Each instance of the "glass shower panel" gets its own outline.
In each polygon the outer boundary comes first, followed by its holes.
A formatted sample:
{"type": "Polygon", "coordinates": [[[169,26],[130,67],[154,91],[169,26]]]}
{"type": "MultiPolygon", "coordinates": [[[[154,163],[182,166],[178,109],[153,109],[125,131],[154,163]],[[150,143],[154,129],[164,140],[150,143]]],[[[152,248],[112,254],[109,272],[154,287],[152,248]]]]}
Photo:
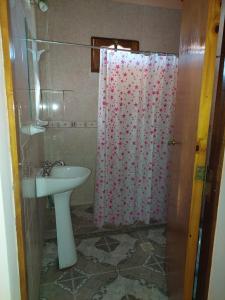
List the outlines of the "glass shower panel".
{"type": "Polygon", "coordinates": [[[35,88],[35,67],[32,53],[36,54],[35,49],[34,53],[28,38],[36,38],[35,4],[25,0],[9,0],[10,26],[11,31],[10,42],[11,57],[13,76],[13,82],[14,102],[17,124],[19,161],[20,184],[22,188],[22,196],[21,200],[23,228],[17,228],[23,231],[26,257],[26,268],[29,299],[39,299],[39,290],[43,237],[46,203],[45,199],[37,199],[35,185],[37,170],[44,158],[43,134],[40,134],[31,136],[31,125],[36,123],[35,88]]]}
{"type": "Polygon", "coordinates": [[[79,47],[74,45],[56,44],[45,42],[40,42],[38,48],[45,50],[40,59],[39,65],[40,69],[41,105],[43,109],[42,119],[49,122],[45,137],[45,149],[46,159],[53,161],[61,159],[65,161],[67,165],[74,165],[87,167],[92,170],[92,174],[87,182],[82,186],[75,190],[72,196],[72,205],[77,204],[93,203],[94,199],[95,175],[96,153],[97,127],[98,86],[98,73],[91,73],[91,48],[79,47]]]}

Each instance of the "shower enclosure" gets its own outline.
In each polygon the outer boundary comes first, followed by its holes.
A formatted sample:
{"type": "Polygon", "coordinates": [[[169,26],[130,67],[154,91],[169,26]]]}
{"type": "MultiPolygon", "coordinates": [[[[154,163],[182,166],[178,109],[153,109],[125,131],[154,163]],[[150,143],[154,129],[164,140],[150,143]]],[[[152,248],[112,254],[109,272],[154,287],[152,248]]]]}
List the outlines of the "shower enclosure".
{"type": "MultiPolygon", "coordinates": [[[[46,49],[40,60],[40,76],[42,120],[49,122],[45,136],[45,159],[52,161],[61,159],[68,165],[82,166],[90,169],[92,173],[86,183],[74,191],[71,197],[71,215],[75,239],[85,234],[90,235],[90,241],[83,240],[77,244],[78,258],[78,266],[80,253],[86,257],[91,257],[100,263],[104,263],[115,266],[125,259],[130,251],[135,251],[135,240],[128,236],[127,232],[141,228],[149,230],[150,226],[165,225],[166,221],[166,210],[168,169],[170,148],[167,143],[172,137],[172,121],[176,91],[177,55],[162,53],[131,53],[122,49],[114,50],[101,49],[101,60],[100,73],[90,73],[90,59],[91,46],[54,40],[35,39],[39,49],[46,49]],[[106,232],[110,233],[115,232],[118,236],[108,239],[104,237],[106,232]],[[109,246],[107,255],[98,251],[104,251],[104,243],[109,246]],[[126,230],[124,236],[120,236],[122,230],[126,230]],[[100,235],[95,240],[94,235],[100,235]]],[[[51,238],[56,237],[54,218],[54,208],[50,199],[50,208],[48,212],[50,221],[46,233],[46,237],[51,238]]],[[[46,243],[44,254],[48,258],[45,266],[47,271],[54,262],[55,256],[49,254],[57,246],[54,241],[46,243]]],[[[164,227],[160,228],[155,227],[156,233],[148,233],[151,238],[161,242],[161,247],[165,247],[164,227]]],[[[145,257],[146,265],[149,258],[145,257]]],[[[164,274],[163,267],[160,272],[164,274]]]]}
{"type": "Polygon", "coordinates": [[[153,54],[149,52],[137,54],[133,54],[126,50],[120,49],[116,51],[101,50],[101,61],[100,74],[90,74],[90,62],[85,59],[90,52],[92,46],[59,41],[37,40],[29,40],[30,43],[37,43],[43,54],[40,63],[40,76],[42,120],[48,123],[48,130],[45,135],[45,151],[46,159],[53,161],[62,159],[71,165],[81,165],[93,170],[89,182],[72,194],[72,206],[77,205],[95,203],[95,223],[99,228],[106,224],[123,225],[133,224],[139,221],[145,224],[156,223],[166,223],[166,209],[169,154],[168,142],[172,137],[172,122],[176,92],[177,62],[177,55],[167,54],[153,54]],[[64,62],[60,64],[61,72],[58,72],[58,66],[55,62],[65,55],[61,53],[66,53],[64,62]],[[73,76],[69,82],[64,79],[66,71],[73,76]],[[74,55],[80,59],[71,61],[67,59],[74,55]],[[86,145],[87,139],[91,143],[91,147],[86,145]],[[84,69],[79,69],[82,62],[84,69]]]}
{"type": "Polygon", "coordinates": [[[102,49],[101,54],[101,60],[99,81],[98,128],[97,163],[96,193],[95,206],[95,222],[101,228],[104,224],[125,225],[131,225],[136,222],[153,223],[165,223],[166,219],[168,188],[169,149],[168,142],[172,135],[172,119],[175,105],[177,70],[177,59],[176,55],[140,54],[133,54],[128,52],[107,50],[102,49]]]}

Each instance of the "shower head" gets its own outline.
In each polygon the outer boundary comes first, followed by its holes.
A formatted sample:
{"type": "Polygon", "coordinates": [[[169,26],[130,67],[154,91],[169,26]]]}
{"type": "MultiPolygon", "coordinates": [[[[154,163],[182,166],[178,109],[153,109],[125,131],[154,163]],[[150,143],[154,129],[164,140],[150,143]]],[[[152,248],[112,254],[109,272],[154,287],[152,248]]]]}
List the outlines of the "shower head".
{"type": "Polygon", "coordinates": [[[38,4],[39,8],[42,12],[46,12],[48,9],[48,4],[47,0],[38,0],[38,4]]]}

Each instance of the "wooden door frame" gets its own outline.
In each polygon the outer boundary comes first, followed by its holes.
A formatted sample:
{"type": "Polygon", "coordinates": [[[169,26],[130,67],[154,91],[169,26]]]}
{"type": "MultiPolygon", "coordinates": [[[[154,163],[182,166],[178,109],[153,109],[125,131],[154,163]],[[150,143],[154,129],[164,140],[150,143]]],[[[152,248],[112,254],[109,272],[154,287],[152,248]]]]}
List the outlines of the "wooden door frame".
{"type": "Polygon", "coordinates": [[[22,201],[20,181],[19,166],[19,146],[17,119],[15,108],[15,104],[13,86],[13,82],[12,63],[10,57],[10,34],[9,9],[7,0],[0,0],[0,25],[2,36],[2,41],[4,61],[4,65],[6,88],[7,103],[9,124],[10,138],[10,150],[11,154],[13,179],[14,197],[15,212],[16,222],[17,244],[18,248],[18,260],[20,280],[20,291],[22,300],[28,300],[28,288],[27,277],[26,264],[25,247],[25,243],[23,225],[22,201]]]}
{"type": "MultiPolygon", "coordinates": [[[[192,136],[190,138],[193,151],[189,155],[191,165],[186,167],[190,168],[188,174],[188,184],[183,191],[178,177],[177,188],[172,196],[170,209],[179,207],[186,210],[185,214],[173,215],[177,220],[168,220],[168,239],[170,243],[168,250],[168,269],[174,278],[168,282],[171,299],[191,300],[192,298],[196,259],[198,243],[198,236],[202,202],[202,196],[204,185],[204,172],[206,168],[206,162],[210,120],[211,112],[213,105],[214,81],[216,72],[216,59],[218,36],[218,26],[220,22],[220,12],[221,14],[220,0],[204,0],[200,1],[193,0],[184,2],[184,7],[181,32],[181,43],[179,57],[180,61],[178,69],[178,76],[188,76],[184,81],[178,79],[178,104],[177,114],[182,103],[182,92],[185,100],[195,100],[195,112],[197,116],[194,121],[196,125],[191,132],[192,136]],[[172,245],[177,243],[179,249],[181,238],[183,247],[180,247],[181,252],[177,254],[172,245]],[[180,227],[182,231],[182,236],[178,236],[180,227]],[[196,22],[196,31],[193,22],[194,19],[196,22]],[[192,75],[191,71],[199,73],[192,75]],[[192,79],[196,77],[196,84],[192,79]],[[187,89],[194,89],[193,93],[187,89]],[[179,282],[179,290],[176,283],[179,282]],[[195,155],[192,154],[196,148],[195,155]],[[192,13],[195,14],[192,19],[192,13]],[[193,68],[190,71],[189,66],[193,68]],[[190,86],[186,87],[189,82],[190,86]],[[179,279],[175,277],[179,275],[179,279]]],[[[182,129],[175,138],[179,141],[188,137],[178,136],[182,133],[182,129]]],[[[180,163],[177,168],[181,175],[182,173],[181,167],[186,165],[180,163]]],[[[179,126],[179,117],[178,120],[177,126],[179,126]]]]}
{"type": "Polygon", "coordinates": [[[195,153],[195,157],[193,179],[191,203],[188,232],[188,238],[187,243],[185,268],[184,287],[184,299],[187,300],[192,299],[192,294],[194,281],[195,265],[197,252],[199,227],[200,221],[202,202],[202,196],[204,185],[204,180],[198,179],[196,177],[198,167],[202,167],[205,168],[206,164],[209,128],[211,112],[213,101],[214,83],[216,67],[216,58],[218,35],[218,31],[217,29],[220,22],[220,15],[221,9],[219,0],[209,0],[207,25],[206,32],[206,38],[203,69],[202,78],[202,86],[201,91],[199,111],[197,133],[197,142],[196,140],[197,150],[195,153]]]}
{"type": "Polygon", "coordinates": [[[218,81],[216,86],[215,101],[215,107],[212,116],[212,126],[211,138],[209,148],[207,167],[206,186],[206,190],[204,196],[204,205],[202,213],[202,243],[200,253],[200,260],[197,289],[197,299],[206,300],[208,296],[208,292],[210,277],[215,232],[220,189],[220,185],[222,177],[222,171],[225,147],[225,80],[223,75],[225,68],[225,32],[224,28],[225,18],[225,0],[222,0],[222,6],[220,36],[220,42],[217,55],[218,59],[218,81]]]}

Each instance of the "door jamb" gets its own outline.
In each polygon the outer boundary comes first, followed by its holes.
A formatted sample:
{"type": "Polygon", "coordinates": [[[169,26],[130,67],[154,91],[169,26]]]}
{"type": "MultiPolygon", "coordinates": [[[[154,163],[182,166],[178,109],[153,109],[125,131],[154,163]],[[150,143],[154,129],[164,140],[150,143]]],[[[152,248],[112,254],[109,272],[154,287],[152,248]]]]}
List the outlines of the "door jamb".
{"type": "Polygon", "coordinates": [[[216,59],[217,43],[218,34],[216,29],[220,21],[220,0],[209,0],[208,15],[206,34],[205,52],[202,77],[202,81],[200,101],[197,134],[197,141],[198,151],[195,152],[195,156],[193,180],[190,212],[186,253],[184,285],[184,299],[186,300],[192,299],[192,294],[194,279],[195,265],[198,241],[198,233],[200,220],[202,199],[202,194],[204,186],[204,181],[196,179],[195,174],[199,165],[205,167],[206,162],[207,146],[211,109],[212,105],[216,59]]]}
{"type": "Polygon", "coordinates": [[[219,48],[217,57],[219,61],[218,64],[219,71],[218,72],[218,83],[215,87],[215,108],[212,117],[211,145],[208,154],[208,170],[206,180],[206,191],[204,197],[204,205],[202,215],[202,243],[200,255],[200,262],[198,279],[197,290],[197,299],[207,299],[210,277],[212,258],[217,215],[221,178],[222,180],[222,169],[224,157],[225,143],[225,122],[223,121],[225,116],[225,104],[221,102],[225,95],[225,82],[223,79],[223,73],[225,69],[225,65],[224,61],[225,57],[225,0],[222,0],[221,22],[219,48]]]}
{"type": "Polygon", "coordinates": [[[26,266],[25,247],[24,232],[23,227],[22,204],[21,188],[20,184],[19,163],[18,137],[17,134],[17,124],[15,106],[14,96],[13,89],[13,79],[12,66],[10,56],[10,37],[9,14],[8,0],[0,0],[0,23],[2,35],[2,41],[4,60],[5,79],[6,85],[6,89],[7,103],[9,124],[10,138],[10,148],[12,163],[13,182],[14,194],[14,199],[16,222],[17,243],[18,247],[18,259],[20,279],[20,285],[21,299],[28,300],[28,288],[26,266]]]}

